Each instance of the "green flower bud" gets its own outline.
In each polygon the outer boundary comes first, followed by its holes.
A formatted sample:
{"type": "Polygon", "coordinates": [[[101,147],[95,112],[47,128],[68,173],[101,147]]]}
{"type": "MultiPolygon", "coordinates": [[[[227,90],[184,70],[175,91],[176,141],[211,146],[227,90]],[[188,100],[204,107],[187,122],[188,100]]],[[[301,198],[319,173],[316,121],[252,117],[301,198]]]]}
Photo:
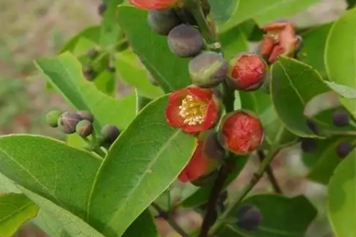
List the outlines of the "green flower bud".
{"type": "Polygon", "coordinates": [[[76,113],[80,116],[82,120],[87,120],[91,122],[91,124],[94,120],[94,118],[93,114],[88,111],[86,111],[82,110],[84,111],[79,111],[76,113]]]}
{"type": "Polygon", "coordinates": [[[209,88],[214,87],[220,84],[225,78],[227,74],[228,70],[228,64],[225,60],[220,54],[211,51],[207,51],[200,54],[192,59],[189,64],[189,72],[193,83],[197,86],[205,88],[209,88]]]}
{"type": "Polygon", "coordinates": [[[92,134],[93,130],[93,123],[88,120],[81,120],[76,126],[76,133],[81,136],[84,137],[86,137],[92,134]]]}
{"type": "Polygon", "coordinates": [[[71,134],[75,132],[76,126],[79,122],[81,119],[81,118],[78,114],[69,112],[65,112],[59,117],[58,121],[58,125],[61,130],[65,133],[67,134],[71,134]]]}
{"type": "Polygon", "coordinates": [[[110,144],[114,142],[120,134],[120,132],[118,128],[116,126],[112,125],[106,125],[102,128],[101,133],[101,134],[104,140],[104,142],[109,143],[111,143],[110,144]]]}
{"type": "Polygon", "coordinates": [[[48,125],[55,128],[56,127],[58,127],[58,118],[60,117],[61,113],[61,112],[57,110],[55,110],[48,112],[46,115],[45,120],[48,125]]]}

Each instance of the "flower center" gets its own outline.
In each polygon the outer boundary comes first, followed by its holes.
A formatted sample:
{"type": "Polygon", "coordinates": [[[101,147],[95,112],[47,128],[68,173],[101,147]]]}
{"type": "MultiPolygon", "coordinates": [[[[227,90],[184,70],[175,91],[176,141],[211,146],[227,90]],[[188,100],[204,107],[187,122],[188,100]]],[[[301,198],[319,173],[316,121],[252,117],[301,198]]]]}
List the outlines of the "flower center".
{"type": "Polygon", "coordinates": [[[204,101],[200,100],[201,99],[194,98],[190,95],[188,95],[182,100],[182,104],[179,107],[180,110],[179,115],[184,119],[184,123],[189,125],[193,125],[202,124],[204,121],[207,105],[204,101]]]}

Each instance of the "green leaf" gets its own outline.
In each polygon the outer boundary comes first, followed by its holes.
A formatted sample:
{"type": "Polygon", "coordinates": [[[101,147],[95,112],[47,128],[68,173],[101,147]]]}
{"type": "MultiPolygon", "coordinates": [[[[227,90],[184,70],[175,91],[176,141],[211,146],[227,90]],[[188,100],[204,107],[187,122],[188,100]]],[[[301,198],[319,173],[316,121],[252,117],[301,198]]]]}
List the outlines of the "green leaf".
{"type": "Polygon", "coordinates": [[[173,182],[190,158],[196,145],[194,137],[171,127],[166,122],[164,111],[167,105],[168,95],[150,103],[140,112],[136,118],[111,147],[97,175],[96,181],[93,185],[89,208],[90,223],[107,236],[121,236],[129,226],[150,204],[154,200],[173,182]]]}
{"type": "MultiPolygon", "coordinates": [[[[331,29],[327,39],[325,55],[325,62],[328,75],[330,80],[338,84],[350,87],[355,89],[356,81],[355,60],[356,62],[356,46],[355,42],[356,38],[355,31],[356,33],[356,27],[354,23],[356,20],[356,9],[352,9],[346,13],[334,23],[331,29]]],[[[356,99],[349,100],[351,99],[340,98],[342,104],[356,117],[356,99]]]]}
{"type": "Polygon", "coordinates": [[[324,82],[319,74],[309,66],[290,58],[281,57],[272,67],[271,93],[273,104],[277,114],[288,130],[301,137],[320,137],[308,128],[306,116],[304,114],[304,109],[307,103],[308,102],[317,95],[330,91],[330,90],[324,82]]]}
{"type": "Polygon", "coordinates": [[[214,17],[214,19],[218,24],[222,24],[224,23],[231,18],[231,17],[235,12],[238,8],[238,3],[239,5],[240,0],[227,0],[221,1],[209,0],[210,5],[211,7],[211,11],[214,17]]]}
{"type": "Polygon", "coordinates": [[[68,41],[60,52],[60,53],[64,53],[66,51],[74,52],[74,50],[80,40],[84,38],[86,40],[88,40],[97,44],[101,43],[100,42],[101,29],[100,26],[91,26],[80,32],[68,41]]]}
{"type": "Polygon", "coordinates": [[[232,18],[228,21],[220,28],[220,32],[226,31],[232,28],[238,24],[243,22],[249,19],[254,19],[259,26],[262,26],[273,21],[293,15],[299,12],[320,1],[321,0],[266,0],[262,1],[258,0],[240,0],[237,11],[234,14],[232,18]]]}
{"type": "Polygon", "coordinates": [[[165,92],[170,92],[187,86],[191,84],[191,81],[188,70],[188,59],[182,59],[171,53],[167,44],[167,37],[161,36],[159,35],[149,28],[147,21],[147,11],[140,10],[131,6],[119,6],[117,16],[118,14],[118,21],[122,28],[133,50],[140,58],[142,62],[150,72],[154,78],[160,85],[165,92]]]}
{"type": "Polygon", "coordinates": [[[71,235],[80,237],[91,236],[103,237],[80,219],[85,217],[91,185],[102,161],[88,152],[79,150],[68,146],[63,143],[53,139],[41,136],[31,135],[9,135],[0,137],[0,172],[15,183],[18,188],[36,204],[42,209],[58,220],[71,235]]]}
{"type": "Polygon", "coordinates": [[[123,80],[131,86],[135,87],[138,91],[139,95],[149,98],[153,99],[163,95],[163,91],[160,87],[152,85],[152,83],[147,79],[148,73],[144,67],[139,65],[139,61],[135,54],[130,50],[123,51],[117,56],[115,65],[118,73],[121,79],[123,80]]]}
{"type": "Polygon", "coordinates": [[[328,188],[328,217],[335,233],[339,237],[353,237],[356,232],[356,224],[355,226],[356,215],[355,211],[356,207],[356,152],[355,150],[346,157],[336,169],[334,174],[331,179],[328,188]]]}
{"type": "Polygon", "coordinates": [[[136,114],[136,99],[134,94],[120,99],[115,99],[103,93],[96,88],[95,85],[85,80],[82,74],[80,62],[70,53],[64,53],[56,58],[42,59],[37,61],[37,65],[46,75],[50,81],[67,100],[69,102],[78,110],[86,110],[90,111],[94,114],[96,123],[100,123],[95,127],[99,128],[107,124],[112,124],[122,129],[126,128],[129,123],[133,120],[136,114]]]}
{"type": "Polygon", "coordinates": [[[97,89],[112,97],[114,97],[116,93],[117,88],[116,86],[115,73],[107,71],[108,70],[103,70],[93,81],[97,89]]]}
{"type": "Polygon", "coordinates": [[[0,236],[5,237],[9,237],[13,235],[19,228],[23,224],[28,220],[36,216],[38,211],[38,207],[31,201],[27,197],[22,194],[15,194],[10,194],[0,195],[0,236]]]}
{"type": "Polygon", "coordinates": [[[124,237],[159,237],[158,231],[154,222],[153,218],[148,210],[146,210],[135,220],[125,232],[123,236],[124,237]]]}
{"type": "Polygon", "coordinates": [[[303,39],[303,45],[301,50],[298,54],[298,59],[303,62],[309,65],[319,72],[322,77],[325,78],[327,77],[324,59],[324,55],[326,46],[326,39],[332,25],[332,23],[328,23],[311,29],[305,32],[301,35],[303,39]]]}
{"type": "Polygon", "coordinates": [[[258,195],[252,196],[243,201],[240,206],[247,205],[252,205],[258,208],[262,214],[262,222],[258,229],[252,232],[247,232],[237,227],[235,228],[242,233],[242,236],[257,237],[300,237],[305,235],[306,230],[317,214],[316,210],[306,197],[302,196],[298,196],[290,198],[288,197],[277,195],[266,194],[262,195],[258,195]]]}
{"type": "Polygon", "coordinates": [[[122,0],[107,0],[106,5],[108,6],[107,7],[103,15],[103,20],[101,25],[100,44],[103,46],[113,46],[122,34],[120,27],[116,24],[116,17],[117,9],[118,5],[122,3],[124,1],[122,0]]]}
{"type": "Polygon", "coordinates": [[[38,211],[38,213],[37,217],[32,220],[32,224],[33,223],[37,226],[43,231],[47,234],[52,237],[71,237],[71,235],[67,232],[62,223],[58,221],[52,216],[46,212],[42,209],[38,211]]]}
{"type": "Polygon", "coordinates": [[[252,111],[258,116],[262,123],[265,131],[265,140],[268,145],[274,145],[278,144],[281,145],[285,145],[295,141],[297,137],[293,136],[285,136],[287,132],[285,131],[285,127],[281,121],[278,117],[273,107],[272,103],[271,96],[261,90],[258,90],[253,92],[239,92],[240,96],[241,103],[241,107],[248,110],[252,111]]]}
{"type": "Polygon", "coordinates": [[[44,197],[80,216],[85,216],[86,205],[88,201],[90,186],[101,162],[101,160],[88,152],[79,150],[68,146],[63,143],[53,139],[45,137],[33,135],[9,135],[0,137],[0,172],[15,183],[44,197]]]}
{"type": "MultiPolygon", "coordinates": [[[[213,184],[210,185],[205,187],[200,188],[190,195],[181,200],[179,204],[186,208],[192,208],[207,203],[208,200],[213,187],[213,184]]],[[[238,176],[244,167],[248,160],[248,157],[236,157],[237,161],[235,162],[235,166],[233,170],[229,175],[225,183],[224,184],[223,189],[226,189],[238,176]]]]}
{"type": "Polygon", "coordinates": [[[330,179],[333,174],[336,167],[338,166],[342,159],[338,156],[336,152],[336,148],[340,142],[352,142],[356,140],[354,138],[346,137],[341,137],[343,138],[329,139],[324,141],[320,140],[317,141],[319,148],[316,153],[308,154],[308,158],[303,159],[312,159],[311,155],[317,160],[311,168],[310,172],[308,173],[307,178],[316,182],[327,185],[329,183],[330,179]]]}
{"type": "Polygon", "coordinates": [[[234,57],[240,53],[245,52],[247,52],[249,48],[248,45],[248,41],[245,34],[241,28],[242,27],[238,27],[226,32],[219,35],[219,39],[221,44],[222,44],[222,48],[226,59],[229,60],[234,57]]]}

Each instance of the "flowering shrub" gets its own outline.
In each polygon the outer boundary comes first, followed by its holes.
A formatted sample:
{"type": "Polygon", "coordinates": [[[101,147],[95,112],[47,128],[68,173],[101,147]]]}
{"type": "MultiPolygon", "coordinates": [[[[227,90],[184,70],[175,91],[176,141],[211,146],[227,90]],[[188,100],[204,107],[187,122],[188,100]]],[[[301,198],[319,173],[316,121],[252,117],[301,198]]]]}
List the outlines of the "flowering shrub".
{"type": "MultiPolygon", "coordinates": [[[[350,7],[338,20],[320,25],[303,28],[297,23],[278,20],[296,13],[318,2],[314,0],[285,1],[225,0],[130,0],[128,4],[121,0],[108,0],[98,8],[103,18],[101,25],[90,27],[70,39],[57,56],[37,60],[36,65],[48,81],[48,86],[62,95],[73,106],[71,111],[50,110],[44,120],[51,128],[61,130],[66,139],[62,141],[42,135],[14,134],[0,136],[0,192],[0,237],[10,237],[25,221],[30,221],[53,237],[155,237],[160,235],[155,219],[164,219],[173,231],[184,237],[262,237],[305,236],[322,237],[331,232],[338,237],[356,236],[355,218],[356,192],[356,158],[354,149],[356,142],[356,58],[355,31],[356,13],[354,1],[347,1],[350,7]],[[290,190],[290,183],[275,176],[275,159],[286,160],[293,149],[301,155],[292,158],[303,164],[307,174],[298,178],[300,182],[308,180],[326,186],[328,202],[318,210],[302,190],[290,190]],[[194,226],[183,226],[174,215],[183,209],[198,213],[201,222],[194,226]],[[313,234],[318,213],[327,213],[327,227],[313,234]],[[119,80],[132,90],[116,99],[116,84],[119,80]],[[254,189],[265,175],[269,182],[263,193],[254,189]],[[328,98],[338,99],[337,105],[326,107],[328,98]],[[250,176],[248,180],[239,174],[245,169],[250,176]],[[238,189],[233,184],[236,179],[239,183],[238,189]]],[[[291,174],[286,162],[280,162],[284,173],[291,174]]]]}

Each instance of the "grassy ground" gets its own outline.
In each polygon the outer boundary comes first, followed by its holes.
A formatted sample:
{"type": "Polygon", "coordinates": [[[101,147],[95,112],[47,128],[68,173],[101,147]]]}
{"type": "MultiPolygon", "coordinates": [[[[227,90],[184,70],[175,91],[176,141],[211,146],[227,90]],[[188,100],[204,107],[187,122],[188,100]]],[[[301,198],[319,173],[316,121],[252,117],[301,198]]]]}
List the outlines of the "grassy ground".
{"type": "MultiPolygon", "coordinates": [[[[101,0],[0,0],[0,106],[1,110],[0,123],[0,130],[1,134],[14,133],[33,133],[58,136],[56,132],[44,125],[43,116],[50,108],[67,108],[67,106],[59,96],[45,90],[43,76],[39,74],[34,66],[33,61],[41,57],[54,55],[63,45],[66,40],[85,27],[99,23],[100,19],[96,10],[101,0]]],[[[288,153],[276,161],[275,167],[287,166],[287,169],[277,169],[276,173],[288,194],[298,194],[304,192],[311,192],[313,197],[318,204],[323,207],[325,199],[325,189],[316,185],[308,183],[301,184],[295,181],[302,175],[297,171],[295,160],[299,160],[295,154],[288,153]]],[[[320,4],[311,8],[307,11],[291,18],[303,25],[308,25],[314,22],[321,22],[336,18],[341,13],[345,6],[343,0],[323,0],[320,4]]],[[[325,218],[320,218],[320,220],[311,232],[310,236],[320,237],[329,232],[325,226],[325,218]]],[[[244,182],[245,178],[251,174],[249,168],[244,175],[237,181],[235,192],[244,182]]],[[[194,216],[188,219],[183,216],[181,222],[195,222],[200,223],[200,219],[194,216]]],[[[168,231],[163,221],[159,226],[162,232],[168,231]]],[[[21,232],[18,236],[25,236],[27,232],[21,232]]],[[[261,186],[265,187],[266,182],[262,182],[261,186]]]]}

